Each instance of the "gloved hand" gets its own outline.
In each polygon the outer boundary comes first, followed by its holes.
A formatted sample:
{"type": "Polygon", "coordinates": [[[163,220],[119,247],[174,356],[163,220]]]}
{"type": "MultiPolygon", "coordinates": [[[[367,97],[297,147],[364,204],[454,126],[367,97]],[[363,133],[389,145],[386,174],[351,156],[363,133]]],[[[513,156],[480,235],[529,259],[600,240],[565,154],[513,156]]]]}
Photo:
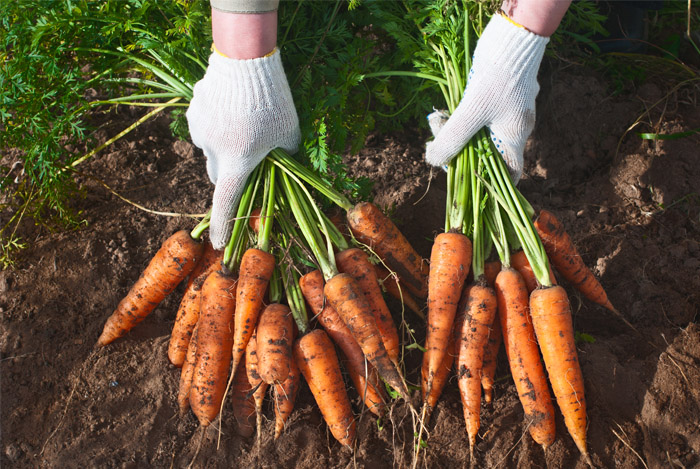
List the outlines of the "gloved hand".
{"type": "Polygon", "coordinates": [[[537,73],[549,38],[537,35],[514,23],[497,13],[492,18],[477,42],[467,85],[462,99],[450,118],[444,123],[444,115],[431,114],[428,118],[435,139],[427,144],[426,161],[433,166],[444,166],[463,148],[475,133],[485,126],[490,129],[492,138],[505,160],[515,183],[519,181],[523,168],[523,153],[526,141],[535,125],[535,100],[538,92],[537,73]]]}
{"type": "Polygon", "coordinates": [[[286,76],[283,67],[279,50],[275,50],[271,55],[260,58],[245,60],[230,59],[215,52],[211,56],[205,76],[195,85],[193,98],[186,114],[193,143],[202,150],[207,158],[207,172],[215,187],[213,198],[210,232],[210,239],[215,249],[222,249],[228,241],[241,192],[249,175],[272,149],[279,147],[290,153],[296,152],[300,142],[299,122],[286,76]]]}

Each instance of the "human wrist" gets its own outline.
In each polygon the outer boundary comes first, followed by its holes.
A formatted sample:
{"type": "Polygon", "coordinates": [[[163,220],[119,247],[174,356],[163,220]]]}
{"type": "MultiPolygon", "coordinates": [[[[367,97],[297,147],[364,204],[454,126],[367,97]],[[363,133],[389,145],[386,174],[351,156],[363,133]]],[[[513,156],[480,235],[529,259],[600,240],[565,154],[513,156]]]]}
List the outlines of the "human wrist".
{"type": "Polygon", "coordinates": [[[260,13],[233,13],[212,9],[212,32],[215,49],[219,54],[229,58],[238,59],[252,59],[266,56],[275,50],[277,39],[277,11],[272,11],[260,13]]]}
{"type": "Polygon", "coordinates": [[[533,33],[541,36],[548,37],[554,33],[560,24],[563,17],[570,6],[571,0],[504,0],[501,7],[502,11],[509,19],[533,33]]]}

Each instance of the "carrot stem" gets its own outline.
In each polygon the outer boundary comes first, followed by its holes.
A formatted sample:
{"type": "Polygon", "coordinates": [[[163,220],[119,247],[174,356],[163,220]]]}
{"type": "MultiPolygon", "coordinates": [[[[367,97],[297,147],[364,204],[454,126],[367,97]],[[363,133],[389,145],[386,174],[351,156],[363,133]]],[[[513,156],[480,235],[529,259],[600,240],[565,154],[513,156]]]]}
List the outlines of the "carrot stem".
{"type": "Polygon", "coordinates": [[[204,232],[210,226],[211,212],[211,208],[205,215],[202,219],[195,227],[191,232],[190,235],[194,240],[199,240],[204,232]]]}
{"type": "Polygon", "coordinates": [[[233,272],[237,270],[246,245],[244,236],[245,230],[248,224],[248,217],[252,210],[255,198],[260,182],[262,170],[260,164],[253,172],[247,181],[239,203],[235,221],[232,231],[231,237],[224,251],[223,263],[233,272]]]}

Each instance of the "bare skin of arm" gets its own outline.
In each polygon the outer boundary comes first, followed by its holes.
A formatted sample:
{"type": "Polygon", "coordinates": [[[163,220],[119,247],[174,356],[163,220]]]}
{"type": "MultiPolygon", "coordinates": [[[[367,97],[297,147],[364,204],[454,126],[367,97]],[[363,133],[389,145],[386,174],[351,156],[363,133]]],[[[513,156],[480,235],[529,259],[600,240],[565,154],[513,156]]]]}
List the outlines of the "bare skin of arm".
{"type": "Polygon", "coordinates": [[[571,0],[505,0],[502,5],[502,10],[510,19],[536,34],[547,37],[551,36],[555,31],[559,25],[564,15],[571,4],[571,0]]]}
{"type": "Polygon", "coordinates": [[[275,48],[277,40],[277,11],[252,14],[248,13],[233,13],[212,9],[212,30],[214,43],[217,50],[227,57],[237,59],[251,59],[265,56],[275,48]]]}

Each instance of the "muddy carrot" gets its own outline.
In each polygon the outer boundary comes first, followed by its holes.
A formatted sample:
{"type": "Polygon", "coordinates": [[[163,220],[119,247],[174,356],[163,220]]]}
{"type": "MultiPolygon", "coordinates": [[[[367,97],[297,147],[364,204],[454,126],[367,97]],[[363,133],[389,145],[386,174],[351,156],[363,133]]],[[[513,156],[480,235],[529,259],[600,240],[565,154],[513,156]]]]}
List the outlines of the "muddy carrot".
{"type": "Polygon", "coordinates": [[[203,427],[208,426],[218,414],[227,384],[231,360],[233,338],[236,280],[218,270],[208,276],[202,287],[202,299],[195,359],[195,367],[189,399],[191,407],[203,427]]]}
{"type": "Polygon", "coordinates": [[[488,285],[493,288],[496,277],[500,273],[502,266],[500,261],[496,260],[497,261],[492,261],[484,263],[484,272],[483,274],[488,285]]]}
{"type": "Polygon", "coordinates": [[[290,363],[290,369],[287,378],[282,382],[274,384],[274,398],[275,420],[274,440],[278,439],[284,430],[285,426],[291,415],[294,408],[297,393],[299,388],[301,375],[300,369],[293,358],[290,363]]]}
{"type": "MultiPolygon", "coordinates": [[[[531,292],[538,287],[538,283],[536,277],[528,260],[523,250],[518,250],[510,256],[511,267],[518,271],[521,275],[529,292],[531,292]]],[[[550,271],[549,278],[552,284],[556,285],[556,280],[550,265],[549,273],[550,271]]]]}
{"type": "Polygon", "coordinates": [[[558,272],[573,286],[579,290],[585,297],[619,315],[621,315],[610,302],[604,289],[597,279],[584,263],[575,246],[563,226],[553,214],[545,210],[541,210],[539,215],[534,224],[543,243],[548,256],[558,272]]]}
{"type": "Polygon", "coordinates": [[[390,384],[405,400],[410,402],[406,385],[399,371],[389,357],[380,335],[366,298],[352,277],[347,274],[340,273],[331,278],[324,286],[324,293],[327,299],[354,336],[367,359],[373,364],[380,376],[390,384]]]}
{"type": "MultiPolygon", "coordinates": [[[[301,373],[292,354],[289,366],[289,372],[287,377],[284,381],[273,384],[273,389],[275,417],[275,423],[274,440],[278,439],[282,433],[287,422],[293,411],[297,393],[300,385],[301,373]]],[[[296,329],[293,329],[292,342],[296,339],[296,329]]]]}
{"type": "Polygon", "coordinates": [[[219,268],[223,255],[223,251],[214,250],[210,242],[204,241],[205,246],[201,259],[191,273],[175,319],[169,343],[168,356],[172,364],[178,367],[183,365],[191,336],[199,316],[201,300],[201,288],[207,276],[213,271],[219,268]]]}
{"type": "Polygon", "coordinates": [[[203,243],[193,239],[188,231],[180,230],[166,240],[128,293],[121,301],[106,323],[96,345],[102,347],[123,336],[148,315],[194,268],[204,248],[203,243]]]}
{"type": "Polygon", "coordinates": [[[261,435],[262,413],[262,407],[266,393],[269,385],[261,379],[259,368],[259,360],[260,356],[258,352],[257,341],[257,330],[255,330],[246,347],[245,360],[245,372],[250,386],[255,407],[257,435],[259,441],[261,435]]]}
{"type": "Polygon", "coordinates": [[[373,204],[369,202],[363,202],[356,205],[348,211],[347,216],[350,228],[355,237],[361,242],[368,245],[392,270],[396,272],[406,287],[413,294],[424,299],[428,293],[427,277],[428,271],[427,265],[392,221],[387,217],[373,204]]]}
{"type": "Polygon", "coordinates": [[[389,357],[397,367],[400,347],[398,333],[390,312],[382,295],[376,273],[365,252],[357,248],[350,248],[337,254],[335,258],[339,271],[349,274],[353,277],[364,294],[370,307],[389,357]]]}
{"type": "Polygon", "coordinates": [[[350,448],[354,446],[356,435],[356,426],[350,403],[341,374],[339,362],[332,342],[324,331],[318,329],[310,332],[296,341],[293,348],[294,357],[301,372],[306,380],[325,421],[334,437],[342,444],[350,448]]]}
{"type": "Polygon", "coordinates": [[[252,392],[252,388],[248,380],[246,369],[246,357],[244,353],[239,366],[233,376],[231,391],[231,398],[234,418],[236,423],[236,432],[241,436],[245,438],[251,437],[254,433],[256,409],[255,401],[252,392]]]}
{"type": "Polygon", "coordinates": [[[196,324],[189,342],[185,361],[182,366],[180,376],[178,396],[178,406],[180,411],[180,415],[184,416],[189,408],[189,397],[194,371],[196,355],[197,332],[196,324]]]}
{"type": "MultiPolygon", "coordinates": [[[[472,258],[472,252],[471,241],[461,233],[442,233],[436,236],[431,252],[429,286],[427,332],[422,367],[422,373],[426,380],[425,389],[430,393],[434,376],[444,359],[447,350],[455,316],[466,277],[469,271],[472,258]]],[[[424,400],[428,397],[424,394],[424,400]]]]}
{"type": "Polygon", "coordinates": [[[422,395],[425,396],[424,401],[427,407],[426,411],[427,421],[429,419],[438,402],[440,396],[449,378],[455,358],[455,341],[454,334],[450,334],[448,347],[442,362],[433,375],[432,386],[430,392],[427,389],[427,377],[422,374],[422,395]]]}
{"type": "Polygon", "coordinates": [[[274,303],[267,306],[260,315],[257,328],[257,346],[258,368],[261,380],[268,384],[284,381],[287,377],[292,358],[291,354],[294,326],[290,308],[280,303],[274,303]]]}
{"type": "Polygon", "coordinates": [[[395,275],[390,272],[383,266],[379,264],[374,264],[375,271],[381,286],[385,289],[388,294],[401,302],[418,316],[424,319],[424,315],[421,307],[411,293],[406,288],[402,287],[397,275],[395,275]]]}
{"type": "Polygon", "coordinates": [[[456,360],[458,384],[462,401],[470,448],[470,454],[472,458],[480,423],[481,393],[481,377],[484,351],[487,345],[490,331],[495,315],[497,307],[496,293],[489,287],[482,284],[472,284],[467,287],[464,293],[467,297],[465,308],[465,315],[460,332],[456,340],[456,347],[458,351],[456,360]]]}
{"type": "Polygon", "coordinates": [[[498,354],[502,340],[502,335],[499,317],[499,312],[497,311],[494,318],[493,325],[490,332],[487,345],[484,351],[481,382],[484,393],[484,400],[486,404],[490,404],[493,399],[493,387],[495,379],[495,375],[498,362],[498,354]]]}
{"type": "Polygon", "coordinates": [[[588,459],[586,440],[587,418],[583,379],[576,351],[570,306],[566,292],[560,285],[534,290],[530,296],[530,310],[534,329],[542,354],[553,392],[564,419],[565,424],[576,445],[584,456],[588,459]]]}
{"type": "Polygon", "coordinates": [[[361,348],[349,329],[332,306],[325,300],[323,291],[324,287],[323,275],[320,271],[316,270],[303,275],[298,282],[302,293],[321,325],[334,342],[341,350],[345,358],[344,363],[355,385],[358,392],[369,409],[376,414],[381,413],[385,407],[384,403],[388,400],[383,390],[383,385],[373,365],[367,361],[361,348]]]}
{"type": "Polygon", "coordinates": [[[271,254],[258,248],[248,248],[244,254],[240,262],[238,284],[236,293],[235,322],[233,349],[233,369],[237,369],[238,364],[245,353],[246,347],[256,325],[261,311],[264,305],[265,294],[275,266],[275,257],[271,254]]]}
{"type": "Polygon", "coordinates": [[[508,358],[511,372],[532,438],[546,449],[554,442],[555,434],[554,410],[547,380],[537,344],[529,311],[529,294],[525,282],[517,270],[511,268],[502,270],[496,280],[496,290],[498,301],[498,313],[503,334],[503,340],[508,358]]]}

